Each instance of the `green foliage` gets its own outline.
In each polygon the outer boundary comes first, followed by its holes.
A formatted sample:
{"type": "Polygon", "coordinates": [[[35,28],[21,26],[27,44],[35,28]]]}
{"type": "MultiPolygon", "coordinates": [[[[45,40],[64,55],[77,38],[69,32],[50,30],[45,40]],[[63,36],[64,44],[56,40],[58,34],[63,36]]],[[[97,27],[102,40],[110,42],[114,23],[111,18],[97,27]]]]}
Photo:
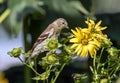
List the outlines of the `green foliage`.
{"type": "MultiPolygon", "coordinates": [[[[13,0],[8,0],[8,9],[12,10],[11,11],[9,14],[9,15],[6,20],[3,24],[5,26],[5,30],[10,34],[14,33],[15,35],[16,36],[17,36],[19,32],[20,32],[23,27],[24,19],[28,16],[30,16],[29,19],[42,19],[43,17],[44,16],[50,19],[46,19],[48,23],[51,19],[52,18],[56,18],[57,16],[64,17],[62,16],[66,17],[79,18],[81,15],[82,12],[84,15],[89,15],[89,13],[84,7],[79,0],[19,0],[21,1],[13,0]]],[[[46,25],[46,23],[44,24],[43,22],[43,25],[46,25]]]]}
{"type": "MultiPolygon", "coordinates": [[[[8,0],[8,7],[11,11],[8,18],[7,19],[3,25],[5,26],[6,30],[7,31],[9,31],[7,32],[11,34],[14,33],[16,37],[21,30],[23,26],[23,22],[26,16],[30,15],[34,17],[35,18],[45,14],[45,11],[40,7],[38,6],[40,5],[41,7],[42,4],[38,4],[38,1],[36,0],[19,0],[21,1],[15,0],[8,0]],[[7,27],[6,25],[7,23],[7,27]]],[[[42,3],[40,0],[39,3],[42,3]]]]}
{"type": "MultiPolygon", "coordinates": [[[[36,75],[36,76],[31,79],[36,80],[36,82],[40,80],[44,81],[46,83],[55,83],[58,77],[65,66],[71,63],[71,61],[72,61],[79,57],[77,56],[75,50],[77,48],[71,48],[72,45],[70,44],[68,44],[71,38],[72,33],[66,33],[67,35],[66,39],[69,41],[65,42],[61,41],[64,39],[64,36],[62,40],[62,37],[54,39],[54,38],[47,41],[46,43],[46,47],[50,50],[45,53],[46,55],[40,59],[38,57],[34,57],[29,63],[25,61],[23,61],[20,57],[21,54],[23,54],[29,58],[30,54],[30,50],[28,53],[24,53],[22,49],[23,48],[14,48],[12,51],[8,52],[9,55],[13,57],[17,58],[25,65],[33,71],[36,75]],[[39,64],[39,66],[41,66],[44,71],[42,71],[42,73],[38,71],[37,70],[35,66],[35,65],[39,64]],[[60,51],[60,53],[57,53],[58,48],[60,51]],[[54,75],[51,75],[52,74],[54,75]]],[[[99,42],[101,46],[99,52],[97,52],[93,55],[92,60],[89,65],[92,75],[92,83],[111,83],[113,79],[116,79],[120,77],[116,74],[120,69],[120,49],[117,48],[112,46],[112,42],[105,35],[105,38],[99,42]],[[105,56],[106,56],[106,58],[102,58],[105,56]]],[[[73,75],[73,79],[75,83],[82,83],[82,81],[87,79],[88,77],[86,73],[84,74],[74,73],[73,75]]],[[[79,39],[81,37],[80,35],[79,39]]],[[[82,49],[81,47],[80,51],[82,49]]],[[[97,27],[99,27],[98,25],[97,27]]],[[[85,28],[84,30],[86,30],[85,28]]],[[[87,47],[86,49],[88,49],[87,47]]]]}

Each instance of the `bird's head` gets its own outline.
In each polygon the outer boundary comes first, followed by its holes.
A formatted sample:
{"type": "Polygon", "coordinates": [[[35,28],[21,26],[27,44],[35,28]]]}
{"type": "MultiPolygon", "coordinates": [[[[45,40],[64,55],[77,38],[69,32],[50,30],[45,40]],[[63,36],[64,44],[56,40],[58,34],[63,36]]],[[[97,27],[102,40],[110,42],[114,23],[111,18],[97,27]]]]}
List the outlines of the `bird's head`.
{"type": "Polygon", "coordinates": [[[60,30],[61,29],[65,28],[69,29],[68,24],[66,20],[62,18],[60,18],[56,20],[56,22],[60,30]]]}

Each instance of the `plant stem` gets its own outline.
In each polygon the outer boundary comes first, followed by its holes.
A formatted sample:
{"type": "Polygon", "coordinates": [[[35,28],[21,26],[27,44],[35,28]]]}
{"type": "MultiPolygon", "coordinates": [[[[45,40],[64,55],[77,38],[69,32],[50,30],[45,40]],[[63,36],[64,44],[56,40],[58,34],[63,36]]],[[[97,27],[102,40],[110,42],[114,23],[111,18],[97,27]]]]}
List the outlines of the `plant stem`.
{"type": "MultiPolygon", "coordinates": [[[[37,58],[35,59],[35,70],[37,70],[37,58]]],[[[37,77],[38,74],[36,72],[35,75],[37,77]]],[[[36,80],[36,83],[38,83],[38,80],[36,80]]],[[[37,71],[36,71],[37,72],[37,71]]]]}
{"type": "Polygon", "coordinates": [[[94,55],[93,63],[94,73],[95,75],[97,73],[96,68],[96,62],[95,64],[96,60],[95,62],[96,58],[96,55],[94,55]]]}
{"type": "Polygon", "coordinates": [[[55,77],[52,81],[51,83],[55,83],[59,75],[65,66],[66,64],[65,62],[61,67],[59,71],[59,73],[58,71],[55,77]]]}
{"type": "Polygon", "coordinates": [[[25,63],[25,65],[33,70],[36,75],[40,75],[34,68],[25,63]]]}
{"type": "Polygon", "coordinates": [[[96,55],[94,55],[93,61],[93,65],[94,77],[94,81],[97,83],[98,77],[96,67],[96,60],[95,62],[96,58],[96,55]]]}
{"type": "MultiPolygon", "coordinates": [[[[101,50],[99,59],[98,63],[100,63],[101,59],[104,49],[104,46],[101,50]]],[[[97,71],[98,71],[100,66],[98,64],[97,67],[97,71]]]]}
{"type": "Polygon", "coordinates": [[[40,75],[35,69],[26,63],[19,57],[18,58],[22,63],[28,67],[33,70],[36,75],[40,75]]]}
{"type": "Polygon", "coordinates": [[[104,49],[104,47],[103,47],[100,54],[99,62],[100,62],[104,49]]]}

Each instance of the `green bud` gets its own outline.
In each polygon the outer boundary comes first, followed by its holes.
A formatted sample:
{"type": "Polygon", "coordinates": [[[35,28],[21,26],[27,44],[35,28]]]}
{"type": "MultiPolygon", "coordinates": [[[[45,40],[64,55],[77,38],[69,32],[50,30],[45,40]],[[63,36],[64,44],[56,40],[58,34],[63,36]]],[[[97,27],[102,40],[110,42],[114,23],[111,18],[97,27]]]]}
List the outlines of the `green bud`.
{"type": "Polygon", "coordinates": [[[42,60],[41,62],[40,60],[38,64],[44,68],[42,69],[46,69],[49,65],[47,62],[46,56],[42,58],[42,60]]]}
{"type": "Polygon", "coordinates": [[[106,48],[111,47],[112,43],[110,40],[111,39],[106,39],[101,42],[101,47],[102,47],[106,48]]]}
{"type": "Polygon", "coordinates": [[[47,54],[47,62],[50,64],[54,65],[59,63],[59,61],[56,55],[51,53],[49,54],[47,54]]]}
{"type": "Polygon", "coordinates": [[[108,53],[112,56],[118,56],[120,51],[115,47],[112,47],[107,49],[108,53]]]}
{"type": "Polygon", "coordinates": [[[14,48],[11,52],[10,50],[7,54],[11,56],[12,57],[18,57],[22,54],[20,53],[23,53],[23,49],[20,47],[18,48],[14,48]]]}
{"type": "Polygon", "coordinates": [[[53,39],[49,40],[47,44],[47,48],[49,48],[51,50],[59,48],[58,47],[58,40],[56,39],[53,39]]]}

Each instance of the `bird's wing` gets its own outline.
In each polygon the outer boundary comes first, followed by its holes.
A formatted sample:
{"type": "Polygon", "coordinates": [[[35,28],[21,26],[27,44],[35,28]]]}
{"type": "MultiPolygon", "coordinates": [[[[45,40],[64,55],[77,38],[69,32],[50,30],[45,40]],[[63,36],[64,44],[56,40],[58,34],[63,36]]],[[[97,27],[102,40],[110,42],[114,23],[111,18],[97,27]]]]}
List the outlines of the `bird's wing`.
{"type": "Polygon", "coordinates": [[[47,38],[49,39],[53,34],[54,33],[54,29],[53,26],[48,26],[48,28],[38,38],[34,45],[33,45],[33,48],[31,49],[31,52],[34,52],[35,48],[36,48],[40,50],[39,48],[42,48],[44,46],[42,43],[42,42],[44,42],[47,38]],[[38,48],[38,47],[40,47],[38,48]],[[38,45],[39,45],[39,46],[38,45]]]}

